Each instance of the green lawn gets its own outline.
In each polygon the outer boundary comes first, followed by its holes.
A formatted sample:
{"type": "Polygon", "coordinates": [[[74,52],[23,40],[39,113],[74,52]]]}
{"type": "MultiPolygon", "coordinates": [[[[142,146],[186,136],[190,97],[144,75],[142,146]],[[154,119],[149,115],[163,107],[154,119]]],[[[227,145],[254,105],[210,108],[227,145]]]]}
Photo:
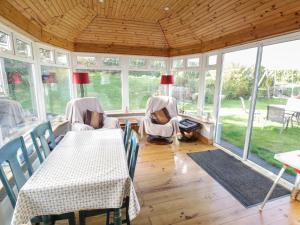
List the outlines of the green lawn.
{"type": "MultiPolygon", "coordinates": [[[[299,126],[290,127],[286,130],[284,130],[280,135],[280,130],[283,124],[267,121],[263,118],[257,119],[257,117],[254,121],[251,144],[250,149],[251,153],[256,155],[270,164],[280,168],[281,166],[277,161],[273,159],[275,153],[284,152],[300,149],[300,143],[298,139],[299,138],[300,128],[299,126]]],[[[221,116],[220,120],[222,124],[222,134],[221,139],[240,148],[243,149],[244,146],[245,136],[247,125],[247,114],[243,114],[239,116],[231,115],[221,116]]],[[[259,101],[257,105],[257,109],[262,111],[263,117],[265,116],[266,110],[268,104],[285,104],[286,100],[282,99],[265,99],[259,101]]],[[[222,106],[222,110],[232,110],[239,107],[240,102],[237,100],[229,100],[231,101],[224,100],[222,106]]],[[[289,173],[296,174],[290,170],[289,173]]]]}

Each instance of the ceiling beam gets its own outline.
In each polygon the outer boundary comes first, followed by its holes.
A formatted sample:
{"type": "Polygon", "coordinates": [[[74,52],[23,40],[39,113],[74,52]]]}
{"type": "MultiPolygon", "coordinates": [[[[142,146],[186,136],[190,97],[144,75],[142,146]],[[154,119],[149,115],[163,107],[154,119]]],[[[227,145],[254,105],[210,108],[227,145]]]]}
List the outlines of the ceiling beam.
{"type": "Polygon", "coordinates": [[[74,51],[77,52],[82,52],[103,53],[108,53],[121,54],[136,55],[157,56],[161,56],[168,57],[169,55],[169,49],[167,48],[155,48],[147,47],[135,46],[115,45],[96,44],[88,43],[74,43],[74,51]]]}

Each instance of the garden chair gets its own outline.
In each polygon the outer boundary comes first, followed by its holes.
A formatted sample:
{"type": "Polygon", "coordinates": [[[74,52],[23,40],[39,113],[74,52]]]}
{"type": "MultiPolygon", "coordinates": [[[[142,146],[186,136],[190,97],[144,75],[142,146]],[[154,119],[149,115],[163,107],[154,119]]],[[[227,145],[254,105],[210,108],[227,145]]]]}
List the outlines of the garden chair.
{"type": "MultiPolygon", "coordinates": [[[[243,97],[239,97],[241,101],[243,111],[247,114],[249,114],[249,112],[246,106],[245,101],[243,97]]],[[[257,118],[257,121],[260,122],[261,112],[259,110],[255,110],[254,113],[255,117],[253,118],[257,118]]]]}
{"type": "MultiPolygon", "coordinates": [[[[20,137],[15,139],[3,146],[0,150],[0,179],[6,192],[13,207],[14,208],[16,206],[17,198],[12,186],[10,184],[9,179],[6,174],[3,167],[3,163],[7,162],[12,172],[12,178],[17,187],[17,191],[19,191],[27,181],[27,175],[24,174],[23,167],[27,173],[29,177],[33,174],[33,169],[31,163],[29,159],[23,137],[20,137]],[[17,158],[17,154],[19,149],[21,149],[24,159],[24,165],[20,165],[17,158]]],[[[37,224],[42,222],[45,223],[49,223],[54,224],[56,220],[64,220],[68,219],[70,225],[76,225],[75,220],[75,213],[66,213],[60,215],[42,216],[38,216],[31,219],[31,224],[37,224]]]]}

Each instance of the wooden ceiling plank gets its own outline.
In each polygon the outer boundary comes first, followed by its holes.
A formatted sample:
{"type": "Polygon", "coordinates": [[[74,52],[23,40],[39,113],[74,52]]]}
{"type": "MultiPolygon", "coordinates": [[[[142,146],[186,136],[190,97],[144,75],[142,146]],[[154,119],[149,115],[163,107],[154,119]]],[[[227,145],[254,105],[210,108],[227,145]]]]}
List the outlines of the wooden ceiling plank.
{"type": "MultiPolygon", "coordinates": [[[[300,6],[299,2],[294,2],[282,1],[282,3],[286,3],[287,4],[278,5],[278,8],[272,10],[272,5],[268,6],[270,7],[263,10],[265,10],[265,14],[262,19],[261,15],[262,15],[261,11],[257,12],[254,12],[248,15],[250,16],[246,18],[242,21],[228,21],[226,24],[228,23],[229,25],[220,26],[220,30],[223,30],[229,33],[233,30],[236,30],[236,27],[239,26],[239,29],[243,29],[243,28],[251,26],[251,24],[256,25],[254,24],[268,20],[268,18],[277,18],[283,10],[286,13],[288,13],[300,7],[300,6]]],[[[214,35],[215,31],[213,30],[206,30],[206,35],[213,33],[214,35]]]]}

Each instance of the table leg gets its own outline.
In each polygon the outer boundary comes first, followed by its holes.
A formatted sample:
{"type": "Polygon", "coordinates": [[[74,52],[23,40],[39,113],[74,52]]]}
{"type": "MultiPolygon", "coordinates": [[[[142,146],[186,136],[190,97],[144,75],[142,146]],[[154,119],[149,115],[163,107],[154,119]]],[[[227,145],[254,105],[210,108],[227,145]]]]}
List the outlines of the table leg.
{"type": "Polygon", "coordinates": [[[114,225],[122,225],[122,220],[121,209],[119,208],[115,209],[114,210],[114,225]]]}
{"type": "Polygon", "coordinates": [[[273,184],[268,193],[259,209],[259,211],[262,211],[266,203],[270,197],[274,190],[276,186],[283,174],[287,167],[287,166],[284,165],[277,176],[273,184]]]}

